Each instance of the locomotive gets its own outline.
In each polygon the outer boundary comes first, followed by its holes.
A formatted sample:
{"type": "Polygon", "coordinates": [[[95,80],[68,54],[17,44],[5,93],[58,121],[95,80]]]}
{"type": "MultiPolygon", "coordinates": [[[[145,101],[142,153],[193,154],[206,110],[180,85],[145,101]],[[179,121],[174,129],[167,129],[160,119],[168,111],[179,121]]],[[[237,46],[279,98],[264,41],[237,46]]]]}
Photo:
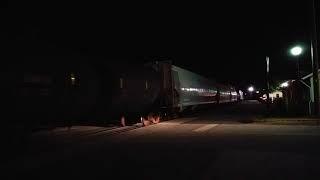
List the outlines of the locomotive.
{"type": "Polygon", "coordinates": [[[55,126],[76,123],[117,123],[123,117],[132,123],[139,122],[142,117],[147,119],[151,113],[159,119],[169,118],[175,114],[185,111],[193,107],[205,104],[218,104],[234,102],[241,100],[239,92],[232,86],[224,85],[172,64],[168,61],[154,61],[142,65],[114,62],[115,63],[106,62],[103,58],[81,57],[29,57],[21,63],[8,63],[5,67],[3,73],[3,83],[7,85],[2,89],[3,101],[6,105],[5,111],[7,115],[6,124],[22,124],[31,128],[44,124],[50,124],[55,126]]]}

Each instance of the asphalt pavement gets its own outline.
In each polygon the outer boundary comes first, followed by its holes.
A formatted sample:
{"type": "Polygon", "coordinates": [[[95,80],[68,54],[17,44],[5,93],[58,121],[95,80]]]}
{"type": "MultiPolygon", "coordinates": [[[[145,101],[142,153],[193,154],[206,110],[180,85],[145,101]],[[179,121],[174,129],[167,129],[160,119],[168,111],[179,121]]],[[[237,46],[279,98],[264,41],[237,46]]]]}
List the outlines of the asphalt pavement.
{"type": "Polygon", "coordinates": [[[28,146],[23,154],[18,154],[6,163],[5,174],[7,178],[57,179],[63,178],[70,179],[162,179],[319,179],[320,145],[319,146],[320,126],[314,125],[293,124],[289,125],[278,125],[262,123],[255,121],[263,116],[265,110],[263,105],[255,101],[247,101],[240,104],[232,104],[221,107],[213,107],[204,109],[193,115],[145,127],[137,125],[126,127],[103,127],[77,126],[70,129],[62,128],[34,133],[31,138],[28,146]]]}

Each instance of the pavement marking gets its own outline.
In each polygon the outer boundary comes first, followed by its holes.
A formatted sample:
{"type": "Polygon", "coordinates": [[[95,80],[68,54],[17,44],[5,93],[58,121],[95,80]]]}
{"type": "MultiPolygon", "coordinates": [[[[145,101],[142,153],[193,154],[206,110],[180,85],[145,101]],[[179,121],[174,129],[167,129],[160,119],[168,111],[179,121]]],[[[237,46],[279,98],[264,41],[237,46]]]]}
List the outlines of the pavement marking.
{"type": "Polygon", "coordinates": [[[218,124],[210,124],[203,126],[199,128],[192,130],[195,132],[203,132],[208,130],[214,127],[218,126],[218,124]]]}
{"type": "Polygon", "coordinates": [[[184,123],[193,121],[197,119],[198,118],[180,118],[178,119],[174,119],[167,122],[182,124],[184,123]]]}

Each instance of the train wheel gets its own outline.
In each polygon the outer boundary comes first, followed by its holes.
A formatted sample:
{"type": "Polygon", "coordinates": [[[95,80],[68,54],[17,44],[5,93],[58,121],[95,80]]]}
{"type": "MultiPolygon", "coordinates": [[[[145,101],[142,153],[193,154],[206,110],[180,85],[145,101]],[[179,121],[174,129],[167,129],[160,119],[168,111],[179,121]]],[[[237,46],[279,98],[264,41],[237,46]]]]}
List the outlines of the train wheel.
{"type": "Polygon", "coordinates": [[[151,124],[151,122],[148,117],[146,120],[145,118],[142,118],[142,122],[143,126],[147,126],[151,124]]]}
{"type": "Polygon", "coordinates": [[[149,121],[154,124],[156,124],[160,122],[160,115],[157,115],[153,113],[150,113],[148,116],[148,121],[149,121]]]}
{"type": "Polygon", "coordinates": [[[154,115],[155,114],[151,113],[147,116],[147,120],[151,123],[154,123],[155,119],[154,121],[154,115]]]}
{"type": "Polygon", "coordinates": [[[126,126],[125,119],[125,117],[123,115],[120,120],[121,127],[122,125],[123,127],[126,126]]]}
{"type": "Polygon", "coordinates": [[[155,124],[160,123],[160,115],[156,115],[155,117],[154,115],[154,119],[153,123],[155,124]]]}

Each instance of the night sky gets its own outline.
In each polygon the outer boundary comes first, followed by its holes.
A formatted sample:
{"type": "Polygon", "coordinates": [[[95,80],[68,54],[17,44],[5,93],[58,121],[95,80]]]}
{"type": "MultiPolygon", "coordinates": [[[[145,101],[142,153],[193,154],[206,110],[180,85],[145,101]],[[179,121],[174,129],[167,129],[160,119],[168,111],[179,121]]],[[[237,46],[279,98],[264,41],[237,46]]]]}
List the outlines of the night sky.
{"type": "Polygon", "coordinates": [[[298,1],[266,1],[262,0],[255,2],[224,2],[214,1],[207,3],[184,2],[173,4],[160,4],[132,3],[110,4],[96,3],[89,1],[85,3],[75,2],[70,3],[62,2],[12,2],[4,3],[1,10],[5,15],[4,28],[1,33],[5,43],[2,48],[9,54],[30,55],[38,55],[75,54],[89,56],[103,56],[106,60],[117,59],[142,63],[158,58],[171,59],[174,64],[219,81],[233,84],[244,88],[251,84],[262,88],[265,84],[265,56],[270,56],[271,62],[270,70],[273,81],[295,78],[296,73],[295,58],[288,55],[288,49],[295,44],[302,44],[305,49],[304,53],[300,58],[301,69],[305,75],[311,71],[310,54],[309,50],[312,11],[310,0],[298,1]]]}

